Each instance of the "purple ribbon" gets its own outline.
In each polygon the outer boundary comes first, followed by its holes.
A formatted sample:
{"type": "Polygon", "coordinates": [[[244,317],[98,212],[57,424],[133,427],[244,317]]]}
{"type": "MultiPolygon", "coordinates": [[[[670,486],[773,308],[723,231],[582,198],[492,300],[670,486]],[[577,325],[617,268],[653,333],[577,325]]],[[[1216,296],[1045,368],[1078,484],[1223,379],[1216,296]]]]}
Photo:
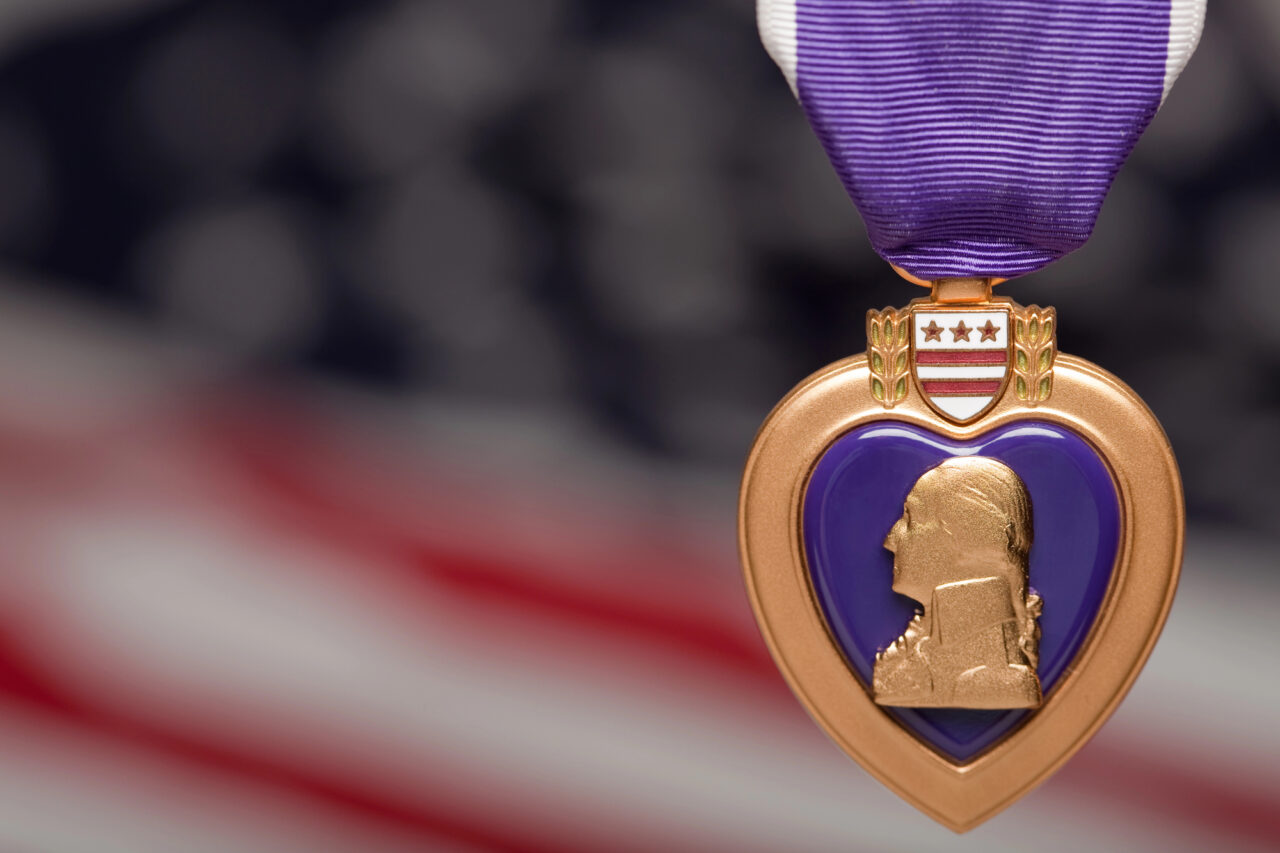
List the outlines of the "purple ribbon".
{"type": "Polygon", "coordinates": [[[1196,44],[1203,16],[1202,0],[762,0],[758,12],[765,42],[789,78],[812,125],[866,223],[873,246],[883,258],[924,279],[977,275],[1009,278],[1035,271],[1085,243],[1113,178],[1161,104],[1164,95],[1196,44]]]}

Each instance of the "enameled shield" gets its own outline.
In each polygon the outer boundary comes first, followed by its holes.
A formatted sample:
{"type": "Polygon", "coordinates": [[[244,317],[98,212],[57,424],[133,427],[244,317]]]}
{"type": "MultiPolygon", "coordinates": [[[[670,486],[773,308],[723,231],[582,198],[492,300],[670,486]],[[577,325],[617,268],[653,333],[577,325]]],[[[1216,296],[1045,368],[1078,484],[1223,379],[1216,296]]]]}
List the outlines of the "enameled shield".
{"type": "Polygon", "coordinates": [[[981,416],[995,403],[1007,380],[1011,348],[1010,311],[1006,306],[993,306],[984,310],[976,310],[928,305],[915,308],[912,312],[912,359],[917,386],[928,404],[946,418],[961,423],[969,422],[981,416]]]}

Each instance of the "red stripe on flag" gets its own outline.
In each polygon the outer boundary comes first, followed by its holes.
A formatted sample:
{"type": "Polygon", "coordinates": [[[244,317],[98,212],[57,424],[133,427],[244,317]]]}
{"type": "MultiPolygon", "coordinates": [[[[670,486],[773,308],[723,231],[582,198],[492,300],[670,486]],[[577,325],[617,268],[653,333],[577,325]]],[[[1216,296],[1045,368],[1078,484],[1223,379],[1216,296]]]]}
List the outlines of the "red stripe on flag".
{"type": "Polygon", "coordinates": [[[916,356],[916,364],[927,365],[1003,365],[1007,363],[1008,354],[1006,349],[997,350],[937,351],[939,350],[917,351],[916,356]]]}
{"type": "MultiPolygon", "coordinates": [[[[183,732],[181,719],[157,724],[117,705],[106,706],[58,681],[33,660],[14,624],[18,620],[5,612],[0,619],[0,700],[40,712],[48,718],[64,720],[136,748],[158,750],[198,764],[253,779],[256,784],[298,792],[333,810],[358,815],[440,840],[445,839],[480,848],[525,853],[557,853],[569,849],[562,840],[541,837],[517,820],[482,823],[458,814],[443,794],[466,770],[440,761],[432,768],[439,778],[410,801],[393,802],[342,773],[300,766],[281,759],[255,754],[222,740],[183,732]]],[[[589,842],[579,849],[591,850],[589,842]]]]}
{"type": "Polygon", "coordinates": [[[934,395],[990,396],[998,392],[1001,384],[1000,380],[946,380],[944,381],[926,381],[922,382],[925,394],[934,395]]]}

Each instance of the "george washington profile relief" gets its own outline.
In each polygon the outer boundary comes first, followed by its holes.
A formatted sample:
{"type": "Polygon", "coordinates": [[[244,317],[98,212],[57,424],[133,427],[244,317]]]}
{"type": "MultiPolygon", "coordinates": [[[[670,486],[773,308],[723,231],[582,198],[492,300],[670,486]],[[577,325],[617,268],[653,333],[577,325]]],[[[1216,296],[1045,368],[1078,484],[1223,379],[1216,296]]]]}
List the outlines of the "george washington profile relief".
{"type": "Polygon", "coordinates": [[[889,532],[883,546],[893,553],[893,590],[923,605],[902,635],[875,658],[873,692],[876,703],[889,706],[1009,709],[1039,706],[1042,696],[1037,671],[1041,599],[1028,587],[1028,558],[1032,540],[1032,510],[1027,487],[1013,470],[993,458],[955,456],[923,474],[906,497],[902,515],[889,532]]]}

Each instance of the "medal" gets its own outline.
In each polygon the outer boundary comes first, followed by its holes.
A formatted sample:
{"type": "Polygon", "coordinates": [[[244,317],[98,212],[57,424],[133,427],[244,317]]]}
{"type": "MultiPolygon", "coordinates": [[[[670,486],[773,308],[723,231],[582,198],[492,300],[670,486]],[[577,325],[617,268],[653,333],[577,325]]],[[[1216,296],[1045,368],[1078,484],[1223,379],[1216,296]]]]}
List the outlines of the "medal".
{"type": "Polygon", "coordinates": [[[769,414],[749,455],[740,492],[739,538],[746,583],[758,623],[782,673],[812,716],[836,743],[893,791],[956,832],[978,825],[1044,780],[1088,740],[1118,705],[1148,657],[1171,605],[1180,565],[1184,524],[1181,485],[1172,451],[1158,422],[1133,391],[1103,369],[1057,350],[1057,312],[993,294],[998,283],[1039,269],[1086,241],[1111,181],[1193,51],[1203,22],[1204,0],[917,0],[759,0],[762,39],[786,77],[864,219],[873,245],[904,277],[931,290],[902,307],[867,312],[867,351],[826,367],[799,384],[769,414]]]}

